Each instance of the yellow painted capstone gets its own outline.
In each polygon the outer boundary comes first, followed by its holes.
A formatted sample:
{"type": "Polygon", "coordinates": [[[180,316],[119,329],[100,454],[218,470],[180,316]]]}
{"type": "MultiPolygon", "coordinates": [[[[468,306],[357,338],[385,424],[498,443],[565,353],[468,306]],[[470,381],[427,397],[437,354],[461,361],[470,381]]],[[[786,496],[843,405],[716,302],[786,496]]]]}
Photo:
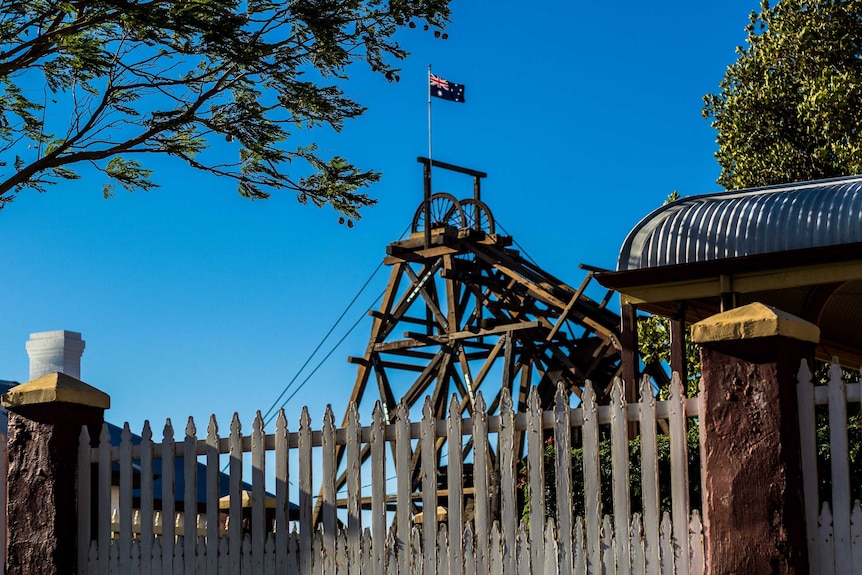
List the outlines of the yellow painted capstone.
{"type": "Polygon", "coordinates": [[[692,342],[702,343],[781,336],[819,344],[820,332],[819,327],[799,317],[761,303],[754,303],[714,315],[691,326],[692,342]]]}
{"type": "Polygon", "coordinates": [[[110,409],[110,397],[105,393],[73,377],[58,372],[48,374],[26,383],[14,387],[0,397],[3,407],[8,409],[20,406],[50,403],[69,403],[105,409],[110,409]]]}

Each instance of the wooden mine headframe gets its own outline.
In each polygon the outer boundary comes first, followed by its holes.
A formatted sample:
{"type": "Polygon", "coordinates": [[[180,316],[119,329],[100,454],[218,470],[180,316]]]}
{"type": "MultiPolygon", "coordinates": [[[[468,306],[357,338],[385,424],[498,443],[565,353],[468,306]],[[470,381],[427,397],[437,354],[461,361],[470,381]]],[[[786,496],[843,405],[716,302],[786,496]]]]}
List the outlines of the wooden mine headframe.
{"type": "MultiPolygon", "coordinates": [[[[620,371],[619,316],[605,308],[611,292],[599,303],[583,293],[592,277],[591,271],[577,289],[564,283],[511,248],[512,238],[498,234],[491,211],[480,199],[479,185],[484,173],[434,161],[432,165],[473,176],[474,197],[459,200],[447,193],[428,194],[414,215],[409,238],[389,244],[384,262],[392,269],[379,309],[371,313],[373,322],[365,355],[350,359],[359,366],[350,401],[362,406],[362,399],[380,399],[387,424],[394,418],[397,404],[403,401],[412,414],[418,413],[427,394],[438,419],[444,419],[454,393],[464,414],[472,411],[476,393],[481,389],[490,416],[497,413],[503,388],[510,390],[517,411],[525,411],[530,386],[536,385],[544,408],[551,406],[558,381],[579,397],[585,380],[590,379],[597,390],[606,389],[620,371]]],[[[419,158],[425,165],[425,192],[430,192],[430,160],[419,158]]],[[[414,454],[414,476],[418,474],[419,458],[414,454]]],[[[344,474],[336,482],[339,490],[347,480],[344,474]]]]}

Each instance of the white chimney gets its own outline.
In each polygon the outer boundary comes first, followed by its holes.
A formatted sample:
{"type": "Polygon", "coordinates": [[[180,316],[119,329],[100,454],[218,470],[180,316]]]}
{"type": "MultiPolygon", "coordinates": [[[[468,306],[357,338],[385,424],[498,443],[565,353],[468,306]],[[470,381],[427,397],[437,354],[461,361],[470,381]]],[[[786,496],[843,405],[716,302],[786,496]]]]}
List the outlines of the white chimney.
{"type": "Polygon", "coordinates": [[[85,346],[80,333],[63,330],[31,333],[30,340],[26,342],[26,348],[30,361],[30,381],[34,380],[44,375],[56,372],[60,372],[80,380],[80,369],[81,359],[85,346]]]}

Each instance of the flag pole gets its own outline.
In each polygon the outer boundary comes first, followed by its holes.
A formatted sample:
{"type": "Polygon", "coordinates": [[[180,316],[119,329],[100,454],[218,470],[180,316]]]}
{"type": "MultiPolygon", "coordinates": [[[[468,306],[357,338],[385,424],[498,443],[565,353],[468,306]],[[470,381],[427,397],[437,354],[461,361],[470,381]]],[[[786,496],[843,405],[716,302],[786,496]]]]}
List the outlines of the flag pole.
{"type": "Polygon", "coordinates": [[[423,201],[424,209],[424,247],[426,250],[430,248],[431,240],[431,228],[430,207],[431,185],[432,149],[432,110],[430,85],[431,75],[431,64],[429,64],[426,80],[427,103],[428,109],[428,161],[424,166],[424,197],[423,201]]]}

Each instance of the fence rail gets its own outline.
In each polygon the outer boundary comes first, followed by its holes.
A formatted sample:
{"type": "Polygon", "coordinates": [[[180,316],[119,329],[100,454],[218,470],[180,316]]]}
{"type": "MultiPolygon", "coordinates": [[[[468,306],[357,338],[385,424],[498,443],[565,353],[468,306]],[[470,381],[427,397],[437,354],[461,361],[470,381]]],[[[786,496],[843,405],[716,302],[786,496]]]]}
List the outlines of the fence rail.
{"type": "Polygon", "coordinates": [[[684,399],[679,379],[674,377],[669,401],[656,401],[648,378],[640,382],[641,401],[626,406],[621,382],[614,382],[610,405],[599,406],[589,383],[578,408],[570,408],[567,392],[558,388],[553,411],[541,411],[536,389],[531,392],[526,413],[513,413],[511,397],[503,390],[499,416],[487,416],[481,394],[477,394],[470,419],[462,419],[463,406],[453,399],[447,420],[437,421],[427,400],[421,422],[412,423],[403,404],[388,425],[378,405],[373,412],[371,425],[361,428],[355,405],[349,408],[346,427],[336,430],[332,410],[327,409],[321,430],[312,430],[309,412],[304,408],[296,431],[289,432],[284,412],[279,413],[274,434],[265,434],[259,412],[248,436],[242,436],[239,418],[234,414],[229,437],[221,438],[214,418],[210,419],[206,439],[197,439],[195,423],[189,418],[182,441],[176,440],[169,420],[160,443],[153,442],[151,429],[145,424],[140,445],[133,446],[127,424],[119,447],[112,447],[107,429],[101,433],[99,448],[91,448],[86,429],[82,430],[79,454],[79,573],[208,573],[323,573],[508,574],[533,573],[702,573],[703,537],[698,514],[689,512],[686,435],[687,418],[697,416],[699,399],[684,399]],[[162,458],[162,477],[172,477],[176,458],[183,457],[185,492],[174,494],[173,481],[162,481],[162,517],[174,516],[178,499],[185,510],[198,508],[197,461],[206,462],[205,537],[178,537],[172,521],[161,521],[161,537],[155,535],[152,460],[162,458]],[[660,516],[657,421],[666,419],[671,453],[672,512],[660,516]],[[636,426],[641,437],[640,478],[643,514],[632,514],[629,487],[629,434],[636,426]],[[218,500],[219,455],[229,455],[230,504],[227,536],[220,536],[218,500]],[[603,509],[599,444],[607,436],[612,444],[612,509],[603,509]],[[336,509],[336,446],[345,447],[347,480],[346,515],[336,509]],[[241,522],[243,454],[251,453],[251,512],[248,524],[241,522]],[[274,516],[270,524],[265,509],[267,451],[274,452],[274,516]],[[313,461],[320,461],[322,492],[319,527],[313,524],[313,461]],[[472,517],[466,516],[463,460],[466,451],[472,451],[472,517]],[[288,485],[298,483],[298,521],[289,529],[288,485]],[[579,429],[584,469],[572,469],[571,449],[574,429],[579,429]],[[394,468],[396,478],[394,523],[388,509],[387,470],[394,468]],[[120,468],[116,524],[112,524],[111,493],[112,471],[120,468]],[[525,432],[526,475],[518,476],[517,432],[525,432]],[[437,474],[441,446],[448,460],[446,488],[438,490],[437,474]],[[418,497],[409,471],[413,459],[421,461],[421,488],[418,497]],[[522,518],[517,496],[520,481],[530,508],[522,518]],[[584,493],[573,493],[572,475],[583,473],[584,493]],[[574,498],[584,498],[585,516],[573,517],[574,498]],[[552,460],[546,463],[546,441],[551,437],[556,449],[552,460]],[[422,523],[417,525],[413,500],[421,497],[422,523]],[[133,485],[136,472],[141,486],[134,509],[133,485]],[[371,451],[370,464],[360,465],[363,449],[371,451]],[[438,522],[437,506],[445,496],[446,510],[438,522]],[[545,481],[545,472],[554,469],[553,487],[545,481]],[[370,484],[370,497],[363,497],[363,479],[370,484]],[[497,451],[492,453],[490,435],[496,433],[497,451]],[[499,497],[499,507],[492,505],[492,491],[499,497]],[[370,514],[361,511],[370,500],[370,514]]]}

